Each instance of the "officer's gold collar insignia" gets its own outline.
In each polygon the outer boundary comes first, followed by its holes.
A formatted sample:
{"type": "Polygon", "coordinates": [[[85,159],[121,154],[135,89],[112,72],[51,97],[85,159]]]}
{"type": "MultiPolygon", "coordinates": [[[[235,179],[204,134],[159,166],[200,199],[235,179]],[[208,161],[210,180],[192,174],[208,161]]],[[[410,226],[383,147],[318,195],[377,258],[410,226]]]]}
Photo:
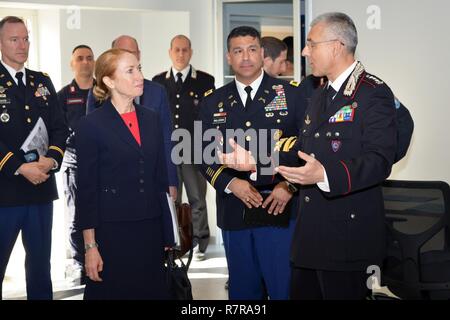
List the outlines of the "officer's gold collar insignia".
{"type": "Polygon", "coordinates": [[[361,76],[364,72],[365,71],[364,67],[361,62],[358,61],[358,62],[349,79],[345,88],[344,93],[343,91],[344,96],[348,96],[348,97],[352,96],[355,91],[358,81],[361,76]]]}
{"type": "Polygon", "coordinates": [[[269,90],[265,89],[264,92],[265,94],[269,94],[269,90]]]}
{"type": "Polygon", "coordinates": [[[0,78],[6,77],[5,76],[5,74],[0,74],[0,78]]]}
{"type": "Polygon", "coordinates": [[[30,85],[33,86],[34,86],[34,82],[30,81],[30,85]]]}
{"type": "Polygon", "coordinates": [[[12,82],[10,81],[9,81],[5,84],[9,87],[13,86],[12,85],[12,82]]]}
{"type": "Polygon", "coordinates": [[[32,79],[34,79],[34,76],[30,74],[29,77],[32,79]]]}
{"type": "Polygon", "coordinates": [[[212,93],[213,91],[213,89],[211,89],[209,90],[204,93],[204,97],[206,97],[212,93]]]}
{"type": "Polygon", "coordinates": [[[290,84],[295,87],[298,87],[300,83],[296,81],[292,80],[291,82],[290,80],[290,84]]]}

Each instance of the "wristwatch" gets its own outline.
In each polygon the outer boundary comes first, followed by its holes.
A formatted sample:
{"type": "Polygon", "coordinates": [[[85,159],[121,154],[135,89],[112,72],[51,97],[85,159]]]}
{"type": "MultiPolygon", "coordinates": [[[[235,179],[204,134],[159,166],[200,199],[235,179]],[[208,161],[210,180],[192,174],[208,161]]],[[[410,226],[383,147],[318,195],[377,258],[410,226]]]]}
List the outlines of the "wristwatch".
{"type": "Polygon", "coordinates": [[[95,242],[93,243],[91,243],[85,244],[84,249],[85,247],[85,252],[86,252],[90,249],[94,248],[98,248],[98,244],[95,242]]]}
{"type": "Polygon", "coordinates": [[[298,188],[293,184],[287,181],[285,181],[288,188],[289,192],[294,193],[298,191],[298,188]]]}

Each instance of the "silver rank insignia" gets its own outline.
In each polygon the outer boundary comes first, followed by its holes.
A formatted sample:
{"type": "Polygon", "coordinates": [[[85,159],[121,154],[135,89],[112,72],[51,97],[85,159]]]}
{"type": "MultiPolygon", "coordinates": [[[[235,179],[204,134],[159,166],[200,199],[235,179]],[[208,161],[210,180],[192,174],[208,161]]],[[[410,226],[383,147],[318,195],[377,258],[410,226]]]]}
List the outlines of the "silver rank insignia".
{"type": "Polygon", "coordinates": [[[1,115],[0,113],[0,121],[4,123],[5,123],[9,122],[10,118],[10,117],[6,110],[5,109],[1,115]]]}
{"type": "Polygon", "coordinates": [[[260,101],[265,104],[266,100],[262,97],[261,97],[257,100],[260,101]]]}
{"type": "Polygon", "coordinates": [[[2,86],[0,86],[0,94],[3,94],[6,90],[7,89],[2,86]]]}

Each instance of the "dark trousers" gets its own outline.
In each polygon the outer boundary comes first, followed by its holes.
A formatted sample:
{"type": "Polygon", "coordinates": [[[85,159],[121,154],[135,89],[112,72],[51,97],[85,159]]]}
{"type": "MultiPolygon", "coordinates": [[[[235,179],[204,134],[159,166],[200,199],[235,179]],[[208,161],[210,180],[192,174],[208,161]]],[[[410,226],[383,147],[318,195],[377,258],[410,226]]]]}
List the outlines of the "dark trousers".
{"type": "Polygon", "coordinates": [[[295,300],[364,300],[370,293],[366,283],[370,275],[363,271],[327,271],[312,269],[293,267],[291,275],[292,282],[291,287],[290,299],[295,300]]]}
{"type": "Polygon", "coordinates": [[[182,164],[177,166],[178,178],[179,180],[178,195],[177,203],[181,203],[182,190],[184,182],[189,203],[191,207],[192,213],[193,230],[194,242],[199,243],[199,249],[201,252],[205,252],[209,242],[210,233],[208,223],[208,218],[206,204],[206,187],[207,187],[205,178],[201,175],[196,166],[192,164],[182,164]]]}
{"type": "Polygon", "coordinates": [[[75,201],[76,183],[75,179],[76,173],[76,168],[65,168],[63,171],[63,188],[66,202],[67,212],[67,220],[66,225],[68,229],[67,231],[69,236],[69,238],[71,257],[76,265],[77,268],[84,270],[84,243],[82,231],[75,228],[74,219],[75,221],[75,201]]]}
{"type": "Polygon", "coordinates": [[[28,299],[52,299],[52,286],[50,270],[51,240],[53,203],[48,204],[23,206],[17,207],[0,207],[0,296],[7,265],[16,240],[20,231],[22,231],[22,240],[26,254],[25,259],[26,285],[28,299]]]}

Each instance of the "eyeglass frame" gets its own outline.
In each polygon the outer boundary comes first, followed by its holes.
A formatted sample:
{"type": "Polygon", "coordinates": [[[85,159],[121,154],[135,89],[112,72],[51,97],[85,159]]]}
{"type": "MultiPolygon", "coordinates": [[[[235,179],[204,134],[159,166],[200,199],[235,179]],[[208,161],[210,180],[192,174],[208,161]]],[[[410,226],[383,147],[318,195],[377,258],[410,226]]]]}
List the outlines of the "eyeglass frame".
{"type": "Polygon", "coordinates": [[[315,46],[319,45],[319,44],[332,42],[337,41],[339,41],[341,45],[345,45],[341,40],[337,39],[331,39],[329,40],[320,41],[314,42],[316,41],[307,40],[305,43],[305,47],[309,47],[307,48],[310,49],[310,50],[315,48],[315,46]]]}

